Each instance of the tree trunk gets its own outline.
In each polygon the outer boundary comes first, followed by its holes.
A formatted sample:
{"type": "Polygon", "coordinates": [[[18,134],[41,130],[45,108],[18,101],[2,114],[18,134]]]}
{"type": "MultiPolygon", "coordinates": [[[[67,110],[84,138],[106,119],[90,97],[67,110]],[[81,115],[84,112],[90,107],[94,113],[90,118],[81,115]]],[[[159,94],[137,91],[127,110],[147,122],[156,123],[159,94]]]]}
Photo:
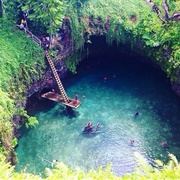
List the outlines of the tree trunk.
{"type": "Polygon", "coordinates": [[[165,12],[165,17],[167,22],[169,19],[170,19],[168,5],[167,4],[167,0],[163,0],[163,8],[165,12]]]}
{"type": "Polygon", "coordinates": [[[2,0],[0,0],[0,18],[2,18],[3,14],[3,4],[2,0]]]}
{"type": "Polygon", "coordinates": [[[157,15],[159,19],[163,22],[165,22],[161,16],[160,11],[160,9],[156,6],[157,5],[153,3],[152,0],[145,0],[152,8],[153,10],[157,15]]]}

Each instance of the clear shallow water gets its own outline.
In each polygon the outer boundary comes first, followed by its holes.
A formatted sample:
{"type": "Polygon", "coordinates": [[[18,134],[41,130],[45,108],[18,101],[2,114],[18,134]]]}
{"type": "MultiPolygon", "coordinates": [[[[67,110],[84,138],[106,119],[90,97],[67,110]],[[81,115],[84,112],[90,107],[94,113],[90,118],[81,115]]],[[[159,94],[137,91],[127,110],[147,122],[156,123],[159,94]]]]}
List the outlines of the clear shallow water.
{"type": "Polygon", "coordinates": [[[180,159],[180,128],[179,124],[180,116],[180,103],[178,99],[171,90],[170,85],[164,74],[139,62],[129,64],[125,62],[120,63],[114,63],[110,65],[100,64],[91,68],[87,68],[85,72],[81,72],[76,76],[68,80],[64,85],[68,95],[73,98],[75,93],[78,93],[80,99],[83,103],[79,108],[74,110],[74,116],[67,116],[64,106],[46,101],[39,102],[35,114],[39,121],[39,125],[32,129],[28,130],[24,130],[24,134],[19,141],[19,145],[16,150],[19,162],[15,169],[20,172],[26,167],[28,167],[27,171],[37,174],[42,173],[45,167],[51,167],[51,160],[56,159],[63,162],[74,169],[79,168],[86,171],[92,168],[94,169],[100,166],[105,166],[112,161],[112,172],[120,176],[133,171],[136,163],[134,152],[139,152],[149,160],[156,158],[167,161],[167,151],[174,154],[180,159]],[[89,120],[94,126],[99,122],[101,126],[97,135],[83,135],[81,132],[89,120]],[[161,145],[163,141],[167,141],[167,145],[164,149],[161,145]],[[134,114],[139,111],[139,117],[135,118],[134,114]],[[132,138],[135,141],[133,146],[130,142],[132,138]],[[108,78],[104,83],[104,77],[108,78]],[[81,97],[85,94],[85,98],[81,97]],[[44,160],[40,157],[46,158],[44,160]]]}

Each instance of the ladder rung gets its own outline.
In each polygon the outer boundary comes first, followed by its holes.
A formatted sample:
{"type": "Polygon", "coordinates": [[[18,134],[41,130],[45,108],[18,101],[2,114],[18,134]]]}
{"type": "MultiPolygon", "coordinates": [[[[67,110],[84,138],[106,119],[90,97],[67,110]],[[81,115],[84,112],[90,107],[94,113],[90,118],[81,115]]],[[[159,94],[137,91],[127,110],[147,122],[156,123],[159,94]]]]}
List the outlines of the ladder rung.
{"type": "Polygon", "coordinates": [[[53,63],[51,59],[47,50],[46,49],[45,54],[47,58],[48,62],[49,63],[51,68],[56,81],[58,85],[60,91],[62,95],[65,102],[68,102],[68,98],[63,86],[59,77],[59,75],[58,75],[53,63]]]}

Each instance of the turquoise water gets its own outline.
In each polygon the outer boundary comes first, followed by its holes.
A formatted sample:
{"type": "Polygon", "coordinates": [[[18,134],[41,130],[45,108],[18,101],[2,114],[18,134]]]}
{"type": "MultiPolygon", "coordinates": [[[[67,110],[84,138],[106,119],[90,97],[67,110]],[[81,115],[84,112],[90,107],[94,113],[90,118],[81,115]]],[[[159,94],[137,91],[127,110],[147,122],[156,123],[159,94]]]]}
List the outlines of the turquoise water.
{"type": "Polygon", "coordinates": [[[52,167],[50,162],[54,159],[61,161],[74,169],[81,169],[86,172],[90,169],[95,169],[99,166],[105,166],[112,162],[112,172],[119,176],[133,171],[136,164],[136,160],[134,156],[134,152],[138,152],[150,161],[155,158],[167,161],[167,151],[174,154],[180,159],[180,122],[178,122],[180,118],[180,101],[172,91],[168,80],[164,74],[153,68],[139,62],[114,62],[110,65],[100,61],[98,64],[94,63],[93,66],[86,66],[84,71],[79,71],[77,75],[67,80],[64,84],[68,96],[73,97],[76,92],[83,103],[79,108],[75,109],[73,114],[68,115],[64,106],[47,100],[40,101],[33,112],[40,122],[35,128],[27,130],[23,130],[23,136],[19,139],[19,144],[16,150],[19,162],[16,167],[17,172],[25,170],[29,172],[42,175],[45,167],[52,167]],[[85,135],[81,133],[89,120],[94,126],[98,123],[102,124],[97,134],[85,135]],[[160,144],[165,140],[167,144],[164,148],[160,144]],[[134,117],[136,112],[140,112],[138,117],[134,117]],[[130,140],[134,140],[134,144],[130,144],[130,140]],[[83,94],[86,98],[81,98],[83,94]],[[103,80],[106,76],[106,81],[103,80]]]}

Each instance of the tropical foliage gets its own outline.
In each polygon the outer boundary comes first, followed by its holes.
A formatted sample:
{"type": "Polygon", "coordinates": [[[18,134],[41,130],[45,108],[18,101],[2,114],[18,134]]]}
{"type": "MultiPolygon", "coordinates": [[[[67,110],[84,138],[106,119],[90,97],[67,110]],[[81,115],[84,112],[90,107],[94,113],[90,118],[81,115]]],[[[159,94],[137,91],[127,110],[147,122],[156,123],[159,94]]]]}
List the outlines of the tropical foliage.
{"type": "Polygon", "coordinates": [[[24,118],[26,118],[25,124],[26,128],[32,127],[36,127],[34,126],[38,124],[38,119],[37,121],[36,117],[29,116],[26,110],[25,110],[21,107],[20,107],[17,112],[17,113],[23,117],[24,118]]]}
{"type": "MultiPolygon", "coordinates": [[[[86,23],[91,23],[91,26],[97,27],[90,31],[89,27],[89,34],[97,34],[102,35],[104,32],[106,35],[107,43],[112,44],[115,40],[118,44],[120,43],[124,44],[125,43],[130,44],[133,51],[142,51],[150,57],[154,61],[158,61],[162,68],[172,80],[177,76],[180,66],[180,39],[179,35],[180,29],[180,21],[171,21],[173,20],[166,21],[162,21],[149,4],[144,1],[129,1],[121,0],[117,1],[103,0],[89,0],[83,4],[83,7],[81,11],[81,17],[89,17],[93,15],[93,20],[91,17],[91,22],[87,18],[86,23]],[[107,23],[108,25],[108,31],[104,28],[107,23]]],[[[169,11],[171,15],[175,12],[180,12],[180,1],[168,1],[170,6],[169,7],[169,11]]],[[[152,1],[160,8],[161,16],[164,17],[165,15],[164,9],[160,7],[162,7],[162,1],[158,0],[152,1]]],[[[85,19],[83,18],[82,23],[85,19]]]]}
{"type": "Polygon", "coordinates": [[[76,68],[78,64],[85,55],[82,51],[79,51],[75,53],[68,57],[67,56],[66,63],[66,67],[74,74],[78,73],[76,72],[76,68]]]}
{"type": "Polygon", "coordinates": [[[0,19],[3,15],[3,5],[2,0],[0,0],[0,19]]]}
{"type": "Polygon", "coordinates": [[[170,1],[154,0],[153,3],[156,6],[151,6],[149,0],[137,1],[129,1],[121,0],[117,1],[105,0],[50,0],[24,1],[16,0],[14,4],[14,0],[8,1],[4,0],[5,11],[9,15],[17,15],[21,10],[30,12],[28,17],[39,30],[43,27],[51,34],[56,32],[62,21],[63,16],[70,20],[71,32],[71,36],[74,46],[73,45],[74,51],[78,51],[79,49],[83,49],[84,42],[88,41],[91,35],[105,35],[106,37],[107,43],[111,44],[115,42],[124,44],[125,43],[130,45],[133,51],[139,52],[149,56],[152,60],[157,62],[172,80],[177,80],[178,72],[180,65],[180,42],[179,37],[180,25],[180,21],[171,18],[173,14],[180,11],[180,1],[170,1]],[[168,6],[169,19],[165,18],[167,13],[163,7],[165,1],[168,6]]]}
{"type": "MultiPolygon", "coordinates": [[[[158,13],[147,3],[151,1],[104,0],[16,0],[0,0],[0,17],[4,17],[0,19],[0,44],[1,42],[0,54],[0,115],[0,179],[43,179],[42,177],[29,174],[24,172],[20,173],[15,172],[13,167],[6,162],[11,150],[17,145],[17,140],[12,134],[14,126],[12,119],[14,115],[20,115],[24,118],[27,118],[26,127],[30,127],[36,125],[37,121],[34,117],[30,117],[24,109],[19,104],[26,99],[26,93],[31,83],[36,82],[39,78],[43,76],[44,65],[42,50],[21,32],[15,28],[15,23],[9,22],[9,19],[19,22],[20,12],[25,11],[29,13],[28,17],[34,27],[37,27],[37,31],[41,29],[45,30],[52,35],[60,27],[63,17],[69,18],[70,22],[74,54],[67,59],[66,65],[72,72],[76,73],[76,66],[81,59],[81,53],[84,43],[91,43],[90,39],[92,35],[101,35],[105,36],[108,44],[126,44],[130,45],[133,51],[143,52],[149,56],[152,60],[157,62],[172,80],[176,80],[180,66],[180,21],[176,21],[171,18],[167,19],[162,4],[162,0],[155,0],[153,1],[159,9],[158,13]]],[[[117,177],[111,173],[109,165],[107,168],[100,168],[96,171],[91,170],[87,173],[72,170],[62,163],[58,163],[54,169],[46,169],[46,176],[44,179],[136,179],[178,179],[180,176],[180,166],[176,159],[173,155],[169,154],[170,159],[169,163],[165,165],[159,161],[155,161],[155,167],[150,166],[141,156],[136,155],[140,162],[140,166],[133,174],[124,176],[123,178],[117,177]]],[[[180,1],[176,0],[173,1],[167,0],[169,7],[169,15],[171,16],[176,12],[180,12],[180,1]]]]}
{"type": "Polygon", "coordinates": [[[27,115],[26,111],[18,108],[21,107],[17,105],[22,103],[22,101],[26,99],[26,91],[28,90],[30,83],[35,81],[40,78],[43,74],[43,70],[44,64],[42,51],[28,38],[23,33],[16,29],[16,26],[13,27],[11,23],[5,18],[0,19],[0,41],[1,45],[0,54],[0,95],[1,99],[0,104],[0,142],[1,146],[0,148],[0,152],[4,153],[8,155],[12,148],[10,147],[16,147],[17,141],[13,134],[13,129],[16,125],[12,121],[14,115],[20,115],[27,119],[26,126],[30,127],[37,123],[36,119],[27,115]]]}
{"type": "Polygon", "coordinates": [[[65,4],[63,0],[43,0],[33,1],[29,0],[27,1],[19,1],[20,5],[19,5],[24,12],[28,12],[28,18],[36,23],[37,23],[38,26],[44,26],[46,29],[47,27],[47,32],[51,34],[55,34],[61,23],[64,16],[65,6],[65,4]]]}
{"type": "Polygon", "coordinates": [[[78,179],[89,180],[89,179],[94,180],[92,179],[100,180],[104,179],[111,180],[139,180],[150,179],[157,180],[162,179],[175,180],[179,178],[180,176],[180,165],[174,155],[170,154],[169,155],[170,159],[168,163],[164,165],[162,162],[158,161],[155,163],[156,167],[154,167],[150,166],[144,158],[140,155],[136,153],[135,154],[139,163],[137,164],[139,164],[136,170],[133,174],[128,174],[123,177],[118,177],[114,175],[111,171],[111,165],[108,166],[104,168],[100,167],[96,170],[90,170],[89,172],[85,173],[80,170],[75,171],[69,168],[63,163],[61,162],[56,164],[56,165],[53,169],[47,168],[45,170],[45,176],[47,176],[43,178],[40,176],[27,173],[26,172],[27,169],[20,173],[15,172],[13,167],[9,164],[5,163],[5,157],[2,155],[0,155],[0,167],[1,165],[0,174],[0,179],[6,180],[10,179],[14,180],[16,179],[21,180],[25,179],[30,180],[34,179],[41,180],[43,179],[50,180],[60,179],[65,180],[70,179],[74,180],[78,179]]]}

